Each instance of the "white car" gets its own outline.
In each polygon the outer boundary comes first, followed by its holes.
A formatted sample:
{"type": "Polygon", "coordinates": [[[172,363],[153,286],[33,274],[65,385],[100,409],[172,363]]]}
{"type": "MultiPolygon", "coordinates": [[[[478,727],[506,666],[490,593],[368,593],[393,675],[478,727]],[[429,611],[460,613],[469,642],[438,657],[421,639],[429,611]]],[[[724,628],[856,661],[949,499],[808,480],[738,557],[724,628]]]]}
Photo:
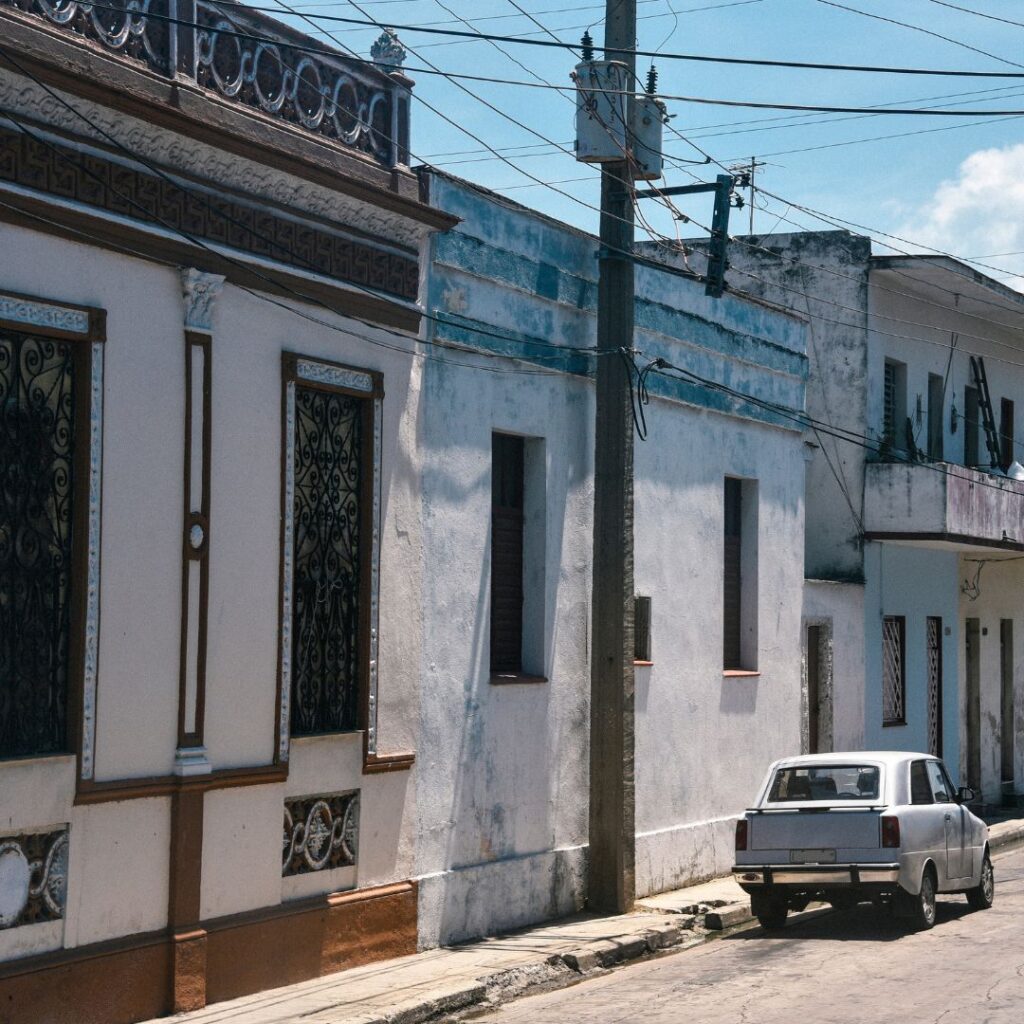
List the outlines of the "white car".
{"type": "Polygon", "coordinates": [[[825,901],[842,908],[866,900],[889,905],[920,928],[930,928],[935,922],[936,893],[964,893],[973,909],[984,909],[992,905],[995,886],[986,825],[965,806],[976,797],[971,789],[955,789],[941,760],[922,753],[862,751],[792,757],[772,763],[754,805],[737,821],[734,878],[751,897],[752,911],[765,929],[782,928],[789,910],[802,910],[810,901],[825,901]]]}

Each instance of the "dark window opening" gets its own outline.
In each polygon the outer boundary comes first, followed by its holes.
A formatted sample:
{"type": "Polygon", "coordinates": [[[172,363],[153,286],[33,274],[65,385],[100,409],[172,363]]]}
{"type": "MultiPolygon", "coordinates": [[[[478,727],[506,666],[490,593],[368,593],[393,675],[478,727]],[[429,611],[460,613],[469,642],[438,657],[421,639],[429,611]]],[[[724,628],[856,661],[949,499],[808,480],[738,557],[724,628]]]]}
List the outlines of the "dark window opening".
{"type": "Polygon", "coordinates": [[[741,575],[742,553],[742,481],[726,477],[724,492],[724,595],[723,666],[725,670],[739,670],[742,666],[741,641],[742,617],[742,582],[741,575]]]}
{"type": "Polygon", "coordinates": [[[905,705],[906,687],[905,664],[905,618],[901,616],[884,616],[883,624],[883,725],[905,725],[905,705]]]}
{"type": "Polygon", "coordinates": [[[1001,401],[1000,432],[1000,467],[1005,471],[1014,460],[1014,401],[1004,398],[1001,401]]]}
{"type": "Polygon", "coordinates": [[[637,595],[634,599],[634,660],[640,662],[652,662],[651,623],[652,600],[650,596],[643,596],[637,595]]]}
{"type": "Polygon", "coordinates": [[[523,437],[494,433],[492,437],[492,493],[490,665],[491,673],[522,673],[524,587],[523,583],[525,446],[523,437]]]}
{"type": "Polygon", "coordinates": [[[0,758],[60,753],[69,749],[67,716],[72,608],[72,553],[75,498],[76,420],[77,353],[73,344],[0,329],[0,758]]]}
{"type": "Polygon", "coordinates": [[[964,463],[968,466],[977,466],[979,462],[979,439],[980,407],[979,392],[977,388],[968,385],[964,390],[964,463]]]}
{"type": "Polygon", "coordinates": [[[944,451],[944,425],[943,420],[944,398],[944,381],[941,376],[934,374],[928,374],[928,455],[931,460],[939,461],[943,459],[944,451]]]}

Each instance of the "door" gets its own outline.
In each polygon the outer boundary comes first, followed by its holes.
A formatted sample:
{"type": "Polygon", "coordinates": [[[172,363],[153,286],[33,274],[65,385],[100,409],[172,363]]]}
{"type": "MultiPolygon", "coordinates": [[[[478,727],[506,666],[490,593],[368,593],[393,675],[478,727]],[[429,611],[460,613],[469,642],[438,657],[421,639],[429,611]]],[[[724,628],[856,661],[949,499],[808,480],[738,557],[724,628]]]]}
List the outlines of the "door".
{"type": "Polygon", "coordinates": [[[965,836],[966,810],[954,800],[955,791],[939,761],[927,761],[926,767],[931,788],[936,804],[936,810],[942,812],[945,835],[946,865],[946,877],[950,879],[960,878],[969,872],[969,867],[965,868],[965,836]]]}
{"type": "Polygon", "coordinates": [[[966,621],[966,726],[967,734],[966,785],[975,790],[980,799],[981,790],[980,692],[980,619],[969,617],[966,621]]]}
{"type": "Polygon", "coordinates": [[[1001,676],[1001,777],[1003,793],[1011,795],[1014,791],[1015,737],[1013,676],[1014,672],[1013,619],[1003,619],[1000,624],[1001,676]]]}
{"type": "Polygon", "coordinates": [[[832,701],[832,630],[831,619],[806,624],[805,636],[804,665],[806,691],[806,753],[830,752],[833,746],[832,725],[833,718],[832,701]]]}

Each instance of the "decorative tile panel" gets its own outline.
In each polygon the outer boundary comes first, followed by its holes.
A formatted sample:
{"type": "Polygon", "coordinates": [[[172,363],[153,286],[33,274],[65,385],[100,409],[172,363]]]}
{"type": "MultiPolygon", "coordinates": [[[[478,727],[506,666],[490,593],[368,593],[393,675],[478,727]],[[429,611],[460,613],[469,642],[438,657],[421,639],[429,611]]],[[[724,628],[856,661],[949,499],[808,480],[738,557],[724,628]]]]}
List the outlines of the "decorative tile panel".
{"type": "Polygon", "coordinates": [[[300,797],[286,800],[284,807],[282,873],[284,877],[354,865],[357,857],[359,801],[359,790],[347,792],[300,797]]]}
{"type": "Polygon", "coordinates": [[[0,836],[0,930],[60,919],[64,917],[68,866],[68,826],[64,825],[53,831],[0,836]]]}

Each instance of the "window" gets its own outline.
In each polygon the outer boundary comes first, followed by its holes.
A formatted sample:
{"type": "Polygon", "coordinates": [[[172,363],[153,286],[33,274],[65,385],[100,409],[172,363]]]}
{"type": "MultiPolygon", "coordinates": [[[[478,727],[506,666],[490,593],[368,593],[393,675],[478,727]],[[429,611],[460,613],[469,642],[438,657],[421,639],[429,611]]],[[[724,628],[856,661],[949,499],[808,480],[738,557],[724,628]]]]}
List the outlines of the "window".
{"type": "Polygon", "coordinates": [[[936,756],[942,756],[942,712],[943,708],[942,689],[942,618],[931,616],[926,618],[926,661],[927,683],[928,752],[936,756]]]}
{"type": "Polygon", "coordinates": [[[905,725],[905,619],[901,616],[885,616],[883,620],[883,664],[882,683],[883,725],[905,725]]]}
{"type": "MultiPolygon", "coordinates": [[[[98,621],[99,422],[100,406],[91,395],[102,395],[102,312],[0,294],[0,759],[66,753],[79,747],[70,713],[87,686],[91,709],[98,621]]],[[[89,715],[87,756],[83,750],[83,773],[91,774],[91,720],[89,715]]]]}
{"type": "Polygon", "coordinates": [[[925,761],[919,760],[911,763],[910,769],[911,799],[911,804],[930,804],[935,803],[931,784],[929,780],[925,761]]]}
{"type": "Polygon", "coordinates": [[[379,441],[380,382],[377,375],[286,355],[285,548],[285,584],[282,638],[282,692],[287,685],[290,734],[296,736],[349,731],[365,727],[371,734],[373,721],[364,722],[376,684],[376,629],[377,553],[373,519],[380,474],[375,462],[379,441]]]}
{"type": "Polygon", "coordinates": [[[652,662],[651,620],[652,600],[650,596],[644,596],[636,595],[634,599],[634,660],[639,663],[648,663],[652,662]]]}
{"type": "Polygon", "coordinates": [[[1015,459],[1014,448],[1014,401],[1004,398],[1001,401],[1000,432],[1000,467],[1005,471],[1015,459]]]}
{"type": "Polygon", "coordinates": [[[757,666],[757,540],[758,488],[757,481],[726,478],[724,482],[723,617],[723,668],[727,671],[755,671],[757,666]]]}
{"type": "Polygon", "coordinates": [[[524,438],[494,433],[492,437],[492,470],[490,668],[492,673],[520,673],[522,669],[524,491],[524,438]]]}
{"type": "Polygon", "coordinates": [[[976,387],[967,386],[964,390],[964,463],[968,466],[977,466],[979,462],[979,435],[980,411],[979,391],[976,387]]]}
{"type": "Polygon", "coordinates": [[[545,456],[543,439],[499,433],[492,433],[491,562],[490,671],[494,681],[544,681],[545,623],[545,456]]]}
{"type": "Polygon", "coordinates": [[[944,401],[944,381],[941,375],[928,374],[928,455],[930,459],[938,461],[943,460],[944,425],[943,421],[944,401]]]}
{"type": "Polygon", "coordinates": [[[941,764],[937,761],[929,761],[925,764],[934,801],[940,803],[949,803],[953,801],[955,792],[941,764]]]}
{"type": "Polygon", "coordinates": [[[907,389],[905,364],[886,359],[884,366],[883,420],[882,431],[883,444],[888,453],[901,452],[907,447],[906,438],[906,426],[907,418],[906,395],[907,389]]]}

